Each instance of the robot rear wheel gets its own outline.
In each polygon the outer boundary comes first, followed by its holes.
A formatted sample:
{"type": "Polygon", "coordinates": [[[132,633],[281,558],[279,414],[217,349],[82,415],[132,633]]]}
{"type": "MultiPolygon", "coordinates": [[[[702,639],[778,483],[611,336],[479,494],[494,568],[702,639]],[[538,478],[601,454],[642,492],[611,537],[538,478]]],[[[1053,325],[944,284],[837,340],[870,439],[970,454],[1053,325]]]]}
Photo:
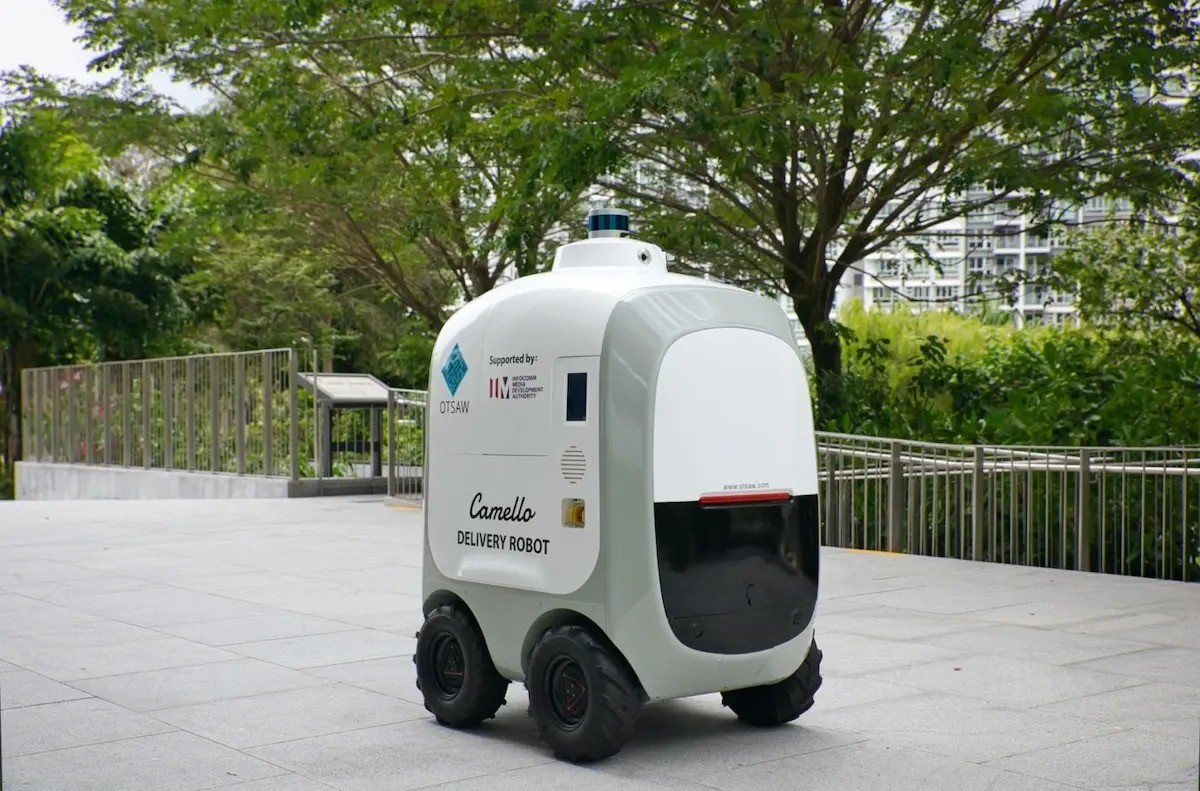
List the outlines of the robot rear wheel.
{"type": "Polygon", "coordinates": [[[546,741],[558,758],[576,762],[599,760],[616,754],[630,738],[641,706],[639,686],[632,672],[622,658],[609,649],[583,626],[569,625],[547,630],[533,650],[526,682],[530,700],[530,710],[542,739],[546,741]]]}
{"type": "Polygon", "coordinates": [[[792,675],[774,684],[722,692],[722,703],[733,711],[739,719],[749,724],[764,727],[779,726],[796,719],[813,706],[815,695],[822,683],[820,664],[823,655],[814,639],[803,663],[792,675]]]}
{"type": "Polygon", "coordinates": [[[417,687],[422,692],[426,707],[441,724],[457,728],[471,727],[491,718],[504,703],[509,681],[501,676],[494,666],[482,632],[463,607],[445,603],[432,611],[427,617],[419,633],[414,659],[417,671],[417,687]]]}

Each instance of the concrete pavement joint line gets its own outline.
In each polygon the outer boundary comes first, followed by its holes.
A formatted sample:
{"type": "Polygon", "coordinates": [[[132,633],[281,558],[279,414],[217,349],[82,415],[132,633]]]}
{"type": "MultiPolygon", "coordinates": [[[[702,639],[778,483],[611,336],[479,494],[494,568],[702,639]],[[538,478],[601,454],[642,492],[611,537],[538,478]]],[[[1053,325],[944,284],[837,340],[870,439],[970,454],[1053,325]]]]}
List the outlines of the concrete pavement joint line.
{"type": "MultiPolygon", "coordinates": [[[[12,760],[56,753],[73,751],[126,742],[136,741],[142,739],[153,738],[184,731],[176,726],[171,726],[166,730],[155,733],[138,736],[113,739],[103,739],[99,741],[81,744],[35,751],[27,753],[22,753],[11,757],[12,760]]],[[[5,761],[11,760],[6,754],[5,761]]]]}
{"type": "MultiPolygon", "coordinates": [[[[251,783],[263,783],[268,781],[291,777],[301,777],[315,783],[337,791],[334,787],[328,785],[304,776],[294,772],[287,771],[282,774],[248,780],[241,780],[231,783],[222,783],[194,790],[197,791],[219,791],[227,788],[236,789],[240,786],[247,785],[251,783]]],[[[245,756],[251,759],[252,756],[245,756]]]]}
{"type": "MultiPolygon", "coordinates": [[[[318,677],[313,677],[316,681],[325,683],[317,683],[310,686],[267,691],[229,697],[223,697],[214,699],[167,706],[142,712],[146,716],[151,716],[158,720],[158,715],[164,712],[202,706],[210,706],[214,704],[247,700],[253,698],[284,694],[289,692],[308,691],[339,686],[338,682],[318,677]]],[[[293,671],[301,674],[305,671],[293,671]]],[[[179,728],[178,724],[172,726],[179,728]]],[[[165,720],[160,720],[166,724],[165,720]]]]}
{"type": "MultiPolygon", "coordinates": [[[[352,727],[330,732],[313,734],[240,748],[220,742],[215,742],[229,748],[236,750],[259,760],[265,760],[251,751],[261,750],[272,747],[310,740],[363,732],[385,728],[392,728],[410,723],[423,721],[419,718],[399,720],[357,727],[352,727]]],[[[419,705],[386,696],[394,702],[419,705]]]]}

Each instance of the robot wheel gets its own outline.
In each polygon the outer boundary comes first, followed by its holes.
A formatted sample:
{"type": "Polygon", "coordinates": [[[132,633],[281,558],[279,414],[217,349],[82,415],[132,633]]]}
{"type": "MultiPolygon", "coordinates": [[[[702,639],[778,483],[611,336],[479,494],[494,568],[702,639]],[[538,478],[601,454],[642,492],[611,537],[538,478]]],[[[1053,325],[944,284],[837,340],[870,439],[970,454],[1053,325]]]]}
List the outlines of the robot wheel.
{"type": "Polygon", "coordinates": [[[530,710],[542,739],[551,747],[556,757],[574,762],[594,761],[616,755],[631,736],[642,704],[638,683],[622,657],[608,648],[583,626],[566,625],[548,630],[533,649],[526,681],[530,702],[530,710]]]}
{"type": "Polygon", "coordinates": [[[773,684],[722,692],[722,703],[733,711],[742,721],[752,725],[766,727],[779,726],[796,719],[814,706],[815,695],[822,683],[820,666],[823,655],[814,638],[811,647],[803,663],[791,676],[773,684]]]}
{"type": "Polygon", "coordinates": [[[501,676],[494,666],[481,630],[465,609],[453,604],[443,604],[428,615],[419,633],[414,660],[417,672],[417,686],[424,698],[426,707],[441,724],[456,728],[472,727],[492,717],[504,703],[509,681],[501,676]]]}

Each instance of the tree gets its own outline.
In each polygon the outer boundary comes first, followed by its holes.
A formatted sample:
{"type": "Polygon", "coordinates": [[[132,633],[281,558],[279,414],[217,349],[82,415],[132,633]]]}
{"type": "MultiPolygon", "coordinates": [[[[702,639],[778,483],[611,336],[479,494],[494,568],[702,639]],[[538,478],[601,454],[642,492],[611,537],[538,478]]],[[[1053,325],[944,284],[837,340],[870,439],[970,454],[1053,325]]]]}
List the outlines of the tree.
{"type": "Polygon", "coordinates": [[[140,141],[230,190],[253,194],[261,211],[285,213],[308,248],[336,259],[344,271],[371,281],[436,331],[454,302],[490,291],[507,271],[528,275],[549,263],[548,238],[562,231],[562,219],[575,213],[580,194],[594,179],[592,160],[576,155],[600,132],[562,135],[558,120],[514,113],[515,99],[526,93],[536,76],[520,77],[515,69],[496,75],[474,45],[427,38],[394,3],[265,0],[251,4],[211,3],[200,5],[182,0],[137,0],[111,9],[87,0],[59,0],[58,5],[84,28],[86,42],[107,52],[99,61],[136,77],[156,67],[211,89],[219,98],[212,109],[192,117],[173,115],[156,104],[148,105],[140,141]]]}
{"type": "Polygon", "coordinates": [[[1196,147],[1199,107],[1144,100],[1141,88],[1162,94],[1200,61],[1194,0],[1141,3],[1100,0],[982,0],[776,0],[528,2],[439,3],[427,20],[443,37],[476,35],[495,51],[497,38],[510,42],[512,68],[553,74],[551,100],[586,112],[619,141],[633,166],[613,171],[605,182],[614,194],[635,202],[644,228],[679,253],[681,261],[734,281],[789,294],[822,373],[836,374],[842,366],[838,329],[831,316],[836,286],[864,257],[926,232],[941,222],[1001,203],[1049,216],[1053,200],[1122,193],[1147,206],[1171,190],[1176,154],[1196,147]]]}
{"type": "Polygon", "coordinates": [[[0,448],[7,464],[20,458],[20,371],[41,364],[134,357],[174,350],[187,320],[188,310],[177,281],[188,272],[190,261],[156,247],[157,237],[170,221],[171,207],[168,201],[145,201],[106,175],[102,157],[51,113],[35,112],[0,119],[0,359],[0,395],[5,407],[0,429],[0,448]]]}
{"type": "Polygon", "coordinates": [[[1093,324],[1142,331],[1169,328],[1194,341],[1200,341],[1200,232],[1196,216],[1185,216],[1178,228],[1139,222],[1108,226],[1075,235],[1069,247],[1053,259],[1053,271],[1049,278],[1062,291],[1076,291],[1078,307],[1083,317],[1093,324]]]}

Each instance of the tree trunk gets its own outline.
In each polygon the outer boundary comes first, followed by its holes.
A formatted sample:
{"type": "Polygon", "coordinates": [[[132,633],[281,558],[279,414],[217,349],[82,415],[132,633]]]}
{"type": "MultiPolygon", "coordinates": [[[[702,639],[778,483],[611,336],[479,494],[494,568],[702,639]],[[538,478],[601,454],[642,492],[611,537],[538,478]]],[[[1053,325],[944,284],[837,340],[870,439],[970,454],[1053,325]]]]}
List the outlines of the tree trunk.
{"type": "Polygon", "coordinates": [[[22,371],[36,364],[38,352],[36,343],[25,340],[17,340],[10,347],[5,357],[2,373],[4,380],[0,384],[3,388],[7,414],[2,417],[7,433],[4,449],[6,464],[11,465],[22,458],[22,449],[21,376],[22,371]]]}
{"type": "Polygon", "coordinates": [[[817,427],[827,425],[841,413],[843,406],[841,387],[841,377],[843,361],[841,339],[830,318],[837,284],[826,272],[822,265],[817,282],[804,283],[802,291],[790,287],[794,310],[810,345],[816,380],[815,404],[816,410],[815,419],[817,427]]]}

